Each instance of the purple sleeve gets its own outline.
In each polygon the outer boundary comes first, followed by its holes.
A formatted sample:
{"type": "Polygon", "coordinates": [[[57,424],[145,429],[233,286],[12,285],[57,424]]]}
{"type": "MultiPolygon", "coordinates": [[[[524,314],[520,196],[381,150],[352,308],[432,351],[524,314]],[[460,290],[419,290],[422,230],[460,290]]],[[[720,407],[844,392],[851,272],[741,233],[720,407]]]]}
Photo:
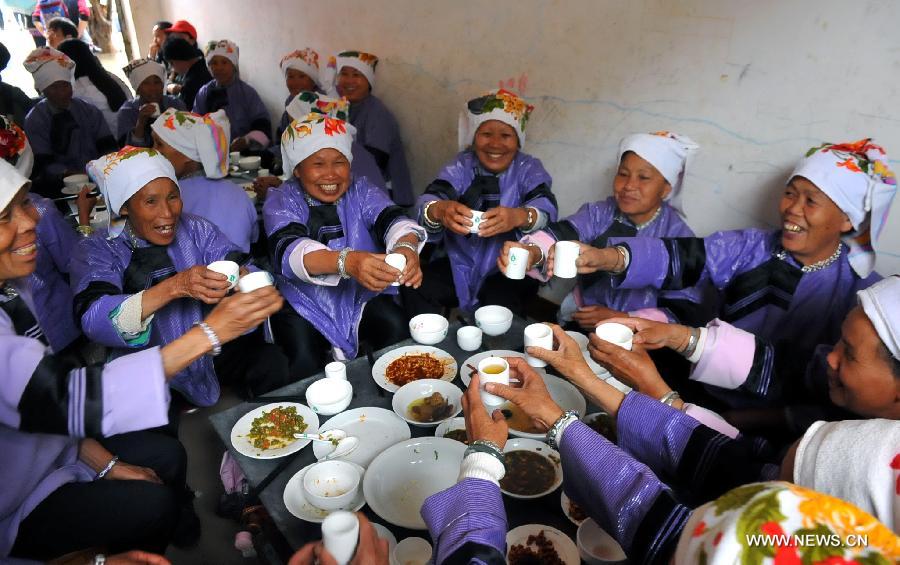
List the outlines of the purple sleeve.
{"type": "MultiPolygon", "coordinates": [[[[370,229],[374,226],[381,215],[389,208],[397,206],[386,193],[372,182],[367,179],[361,179],[358,181],[364,188],[366,196],[362,199],[363,205],[363,219],[365,223],[370,229]]],[[[403,213],[392,219],[389,225],[384,226],[384,231],[386,234],[391,225],[397,221],[408,218],[403,213]]],[[[375,242],[379,245],[384,245],[386,241],[377,241],[377,237],[375,242]]]]}
{"type": "Polygon", "coordinates": [[[549,221],[554,222],[558,219],[558,206],[555,198],[551,191],[552,179],[538,158],[531,157],[524,165],[517,187],[520,193],[521,206],[533,207],[547,213],[549,221]]]}
{"type": "Polygon", "coordinates": [[[467,478],[453,486],[426,499],[420,512],[427,525],[434,544],[433,561],[439,565],[467,543],[472,542],[494,548],[505,556],[507,523],[501,491],[498,485],[482,479],[467,478]]]}
{"type": "Polygon", "coordinates": [[[630,255],[630,263],[625,273],[621,276],[612,278],[614,288],[635,289],[650,288],[661,289],[666,278],[670,259],[668,251],[662,239],[633,237],[635,238],[615,238],[610,240],[609,245],[613,246],[619,244],[624,245],[628,248],[630,255]]]}
{"type": "Polygon", "coordinates": [[[51,200],[32,194],[31,197],[41,216],[37,229],[38,236],[41,248],[49,253],[57,270],[62,273],[69,273],[69,262],[78,239],[76,233],[67,222],[51,200]]]}
{"type": "Polygon", "coordinates": [[[269,190],[263,207],[263,218],[265,230],[269,240],[269,246],[275,259],[273,266],[279,274],[288,277],[296,277],[290,263],[291,254],[301,241],[309,239],[307,225],[309,217],[309,209],[305,206],[296,206],[292,203],[288,193],[294,181],[288,181],[280,186],[269,190]]]}
{"type": "Polygon", "coordinates": [[[192,112],[199,114],[204,114],[208,113],[207,106],[207,98],[209,89],[214,81],[210,81],[202,86],[197,93],[195,97],[192,112]]]}
{"type": "Polygon", "coordinates": [[[129,347],[112,322],[110,315],[123,302],[132,295],[122,293],[124,266],[119,263],[108,242],[100,233],[90,237],[82,239],[75,248],[71,269],[71,280],[77,306],[81,292],[88,290],[89,285],[93,288],[102,287],[111,291],[96,298],[84,311],[80,318],[81,327],[88,338],[108,347],[129,347]],[[115,288],[118,292],[110,292],[115,288]]]}
{"type": "Polygon", "coordinates": [[[608,200],[604,200],[584,204],[573,214],[563,219],[571,224],[575,229],[578,234],[579,241],[589,244],[609,229],[614,214],[615,208],[608,200]]]}
{"type": "MultiPolygon", "coordinates": [[[[126,145],[134,145],[136,141],[143,144],[148,141],[144,138],[137,140],[133,137],[133,131],[137,123],[139,114],[139,108],[131,100],[122,105],[117,114],[117,130],[116,141],[125,140],[126,145]]],[[[150,136],[149,127],[146,135],[150,136]]]]}
{"type": "Polygon", "coordinates": [[[672,475],[676,469],[691,435],[700,422],[678,410],[637,392],[631,392],[626,396],[619,409],[617,419],[618,445],[627,453],[648,466],[657,475],[672,475]]]}
{"type": "Polygon", "coordinates": [[[58,156],[53,153],[50,137],[51,126],[48,104],[44,101],[37,104],[28,114],[25,120],[24,129],[36,158],[42,156],[47,159],[47,165],[44,171],[35,171],[35,173],[53,175],[60,174],[66,170],[66,165],[64,161],[64,156],[58,156]]]}

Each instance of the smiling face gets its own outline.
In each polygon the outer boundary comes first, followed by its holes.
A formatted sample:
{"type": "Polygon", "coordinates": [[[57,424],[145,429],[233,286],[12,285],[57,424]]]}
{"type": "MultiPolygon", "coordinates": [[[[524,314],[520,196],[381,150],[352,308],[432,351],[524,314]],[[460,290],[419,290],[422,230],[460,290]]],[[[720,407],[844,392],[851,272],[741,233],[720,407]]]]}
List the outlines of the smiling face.
{"type": "Polygon", "coordinates": [[[348,190],[350,182],[350,162],[341,152],[331,148],[324,148],[309,156],[295,167],[294,173],[309,196],[323,203],[334,203],[348,190]]]}
{"type": "Polygon", "coordinates": [[[841,338],[827,357],[829,395],[833,403],[862,416],[876,418],[900,419],[900,377],[894,374],[893,363],[872,324],[861,307],[855,307],[843,322],[841,338]]]}
{"type": "Polygon", "coordinates": [[[71,83],[67,81],[56,81],[44,89],[43,93],[50,104],[59,109],[68,109],[71,104],[73,93],[73,88],[71,83]]]}
{"type": "Polygon", "coordinates": [[[161,103],[163,95],[163,82],[157,75],[151,75],[140,84],[137,90],[138,95],[144,103],[161,103]]]}
{"type": "Polygon", "coordinates": [[[650,219],[671,191],[671,186],[657,169],[647,161],[632,151],[627,151],[622,158],[614,180],[614,196],[619,210],[626,215],[636,224],[644,223],[650,219]]]}
{"type": "Polygon", "coordinates": [[[308,91],[312,92],[316,90],[316,85],[313,79],[305,73],[296,69],[290,68],[287,69],[285,78],[287,87],[291,96],[295,96],[302,92],[308,91]]]}
{"type": "Polygon", "coordinates": [[[219,85],[229,85],[233,80],[237,70],[230,60],[225,57],[220,55],[216,55],[209,61],[208,65],[210,72],[219,85]]]}
{"type": "Polygon", "coordinates": [[[128,200],[121,211],[122,215],[127,216],[132,229],[137,236],[155,245],[169,245],[174,240],[176,226],[182,211],[182,202],[178,185],[168,178],[157,178],[147,184],[128,200]]]}
{"type": "Polygon", "coordinates": [[[338,75],[337,88],[340,95],[346,97],[350,103],[357,103],[365,99],[370,93],[371,87],[368,81],[364,75],[356,69],[348,66],[343,66],[338,75]]]}
{"type": "Polygon", "coordinates": [[[481,165],[491,173],[498,174],[506,170],[512,162],[518,150],[519,144],[518,137],[514,128],[507,124],[497,120],[488,120],[480,125],[475,134],[473,142],[473,149],[481,165]]]}
{"type": "Polygon", "coordinates": [[[846,214],[823,192],[807,179],[798,176],[791,179],[786,188],[779,207],[782,220],[782,246],[801,264],[808,265],[825,259],[832,255],[839,244],[842,233],[852,231],[852,225],[846,214]]]}
{"type": "Polygon", "coordinates": [[[23,277],[32,273],[36,267],[37,255],[37,237],[36,228],[39,216],[37,211],[31,202],[28,192],[30,185],[26,184],[19,191],[8,206],[0,212],[0,281],[23,277]]]}

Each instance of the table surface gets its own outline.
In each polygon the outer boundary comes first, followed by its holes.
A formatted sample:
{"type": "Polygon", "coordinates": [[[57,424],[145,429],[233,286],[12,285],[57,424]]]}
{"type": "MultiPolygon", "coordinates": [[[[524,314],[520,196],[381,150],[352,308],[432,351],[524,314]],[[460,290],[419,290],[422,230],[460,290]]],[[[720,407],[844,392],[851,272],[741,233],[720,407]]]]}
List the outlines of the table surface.
{"type": "MultiPolygon", "coordinates": [[[[287,482],[296,472],[315,461],[311,445],[302,449],[289,465],[260,495],[261,502],[265,505],[275,523],[292,547],[298,548],[307,542],[321,538],[320,524],[303,521],[289,513],[283,502],[283,493],[287,482]]],[[[539,523],[559,529],[575,540],[576,527],[563,513],[560,501],[560,487],[547,495],[538,499],[522,500],[503,495],[509,529],[528,523],[539,523]]],[[[251,486],[255,486],[277,467],[283,459],[261,460],[246,457],[236,452],[230,442],[230,431],[240,417],[263,404],[255,402],[241,404],[211,416],[213,427],[246,476],[251,486]]],[[[459,364],[476,353],[493,350],[523,350],[523,331],[528,322],[516,316],[510,330],[502,336],[484,336],[482,347],[472,352],[461,351],[456,342],[456,331],[461,325],[458,320],[451,323],[447,338],[434,346],[451,354],[459,364]]],[[[392,393],[383,390],[373,380],[368,360],[363,356],[347,363],[347,375],[354,388],[353,399],[348,409],[369,406],[381,407],[391,410],[392,393]]],[[[411,536],[428,537],[427,532],[407,529],[390,524],[376,514],[366,505],[362,510],[371,520],[383,524],[394,533],[398,541],[411,536]]],[[[298,395],[302,398],[307,386],[324,375],[320,374],[299,381],[269,394],[274,395],[298,395]]],[[[413,438],[434,435],[434,427],[410,426],[413,438]]],[[[374,353],[376,359],[387,352],[400,347],[415,344],[412,340],[406,340],[374,353]]],[[[465,389],[457,374],[453,383],[465,389]]],[[[320,416],[320,427],[330,417],[320,416]]]]}

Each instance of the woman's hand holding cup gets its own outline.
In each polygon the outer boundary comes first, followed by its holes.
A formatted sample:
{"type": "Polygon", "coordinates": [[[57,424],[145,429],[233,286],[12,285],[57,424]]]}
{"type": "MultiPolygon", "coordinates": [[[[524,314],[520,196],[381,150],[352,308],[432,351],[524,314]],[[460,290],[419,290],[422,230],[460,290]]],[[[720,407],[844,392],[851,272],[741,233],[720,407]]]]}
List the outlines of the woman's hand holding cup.
{"type": "Polygon", "coordinates": [[[565,413],[551,397],[541,376],[528,365],[524,358],[516,357],[505,358],[509,365],[510,375],[520,381],[521,386],[516,388],[498,383],[487,383],[485,387],[486,391],[509,401],[519,407],[537,425],[546,431],[565,413]]]}
{"type": "Polygon", "coordinates": [[[367,289],[379,293],[398,280],[398,270],[384,262],[386,254],[377,254],[361,251],[352,251],[347,254],[345,268],[349,274],[367,289]]]}
{"type": "Polygon", "coordinates": [[[428,213],[431,220],[440,224],[445,228],[459,235],[466,235],[470,233],[470,229],[474,225],[472,219],[472,210],[468,207],[454,200],[440,200],[429,206],[428,213]]]}
{"type": "Polygon", "coordinates": [[[283,298],[274,286],[269,286],[247,293],[238,293],[225,298],[210,312],[205,321],[214,331],[223,344],[228,342],[255,328],[267,318],[280,310],[283,304],[283,298]]]}
{"type": "Polygon", "coordinates": [[[462,398],[468,441],[483,440],[491,441],[502,449],[507,441],[508,431],[508,425],[501,411],[493,408],[490,415],[482,402],[481,383],[478,373],[474,373],[468,387],[462,398]]]}

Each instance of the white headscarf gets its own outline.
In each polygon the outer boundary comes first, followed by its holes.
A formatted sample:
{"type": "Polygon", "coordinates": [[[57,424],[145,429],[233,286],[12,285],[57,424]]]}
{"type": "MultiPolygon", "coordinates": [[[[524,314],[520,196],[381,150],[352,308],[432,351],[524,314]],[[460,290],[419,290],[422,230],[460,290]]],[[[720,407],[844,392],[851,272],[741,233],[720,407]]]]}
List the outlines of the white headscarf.
{"type": "Polygon", "coordinates": [[[502,122],[512,127],[517,134],[520,148],[525,145],[525,130],[526,124],[534,107],[515,94],[504,89],[499,89],[469,101],[465,110],[461,112],[459,117],[458,134],[459,149],[463,150],[472,144],[476,133],[480,125],[486,121],[495,120],[502,122]]]}
{"type": "Polygon", "coordinates": [[[881,340],[894,358],[900,361],[900,275],[893,275],[884,279],[857,293],[859,302],[867,316],[875,328],[881,340]]]}
{"type": "Polygon", "coordinates": [[[790,178],[797,176],[805,178],[814,184],[830,198],[850,219],[855,231],[842,239],[851,249],[848,258],[855,272],[861,277],[866,277],[874,270],[877,249],[876,244],[885,223],[897,187],[895,175],[888,165],[888,159],[883,148],[871,142],[870,137],[853,143],[834,144],[828,143],[809,149],[805,158],[798,163],[790,178]]]}
{"type": "Polygon", "coordinates": [[[315,83],[318,87],[322,87],[319,75],[318,53],[309,47],[304,49],[292,51],[284,56],[281,60],[280,67],[286,78],[288,69],[294,69],[302,72],[309,76],[315,83]]]}
{"type": "Polygon", "coordinates": [[[618,158],[620,164],[623,156],[627,151],[632,151],[655,167],[667,181],[672,188],[666,200],[682,217],[686,216],[682,204],[683,181],[694,156],[699,149],[699,145],[686,136],[666,131],[661,131],[648,134],[639,133],[626,136],[620,143],[618,158]]]}
{"type": "Polygon", "coordinates": [[[19,173],[27,178],[31,176],[34,160],[34,154],[24,130],[14,123],[10,118],[0,115],[0,158],[14,166],[19,173]]]}
{"type": "Polygon", "coordinates": [[[201,115],[169,108],[154,121],[151,128],[161,139],[191,160],[202,163],[206,177],[213,179],[223,178],[228,174],[229,156],[230,123],[224,109],[210,114],[201,115]]]}
{"type": "Polygon", "coordinates": [[[158,76],[164,85],[166,81],[166,74],[164,66],[154,60],[146,58],[132,60],[123,70],[135,92],[136,92],[145,79],[151,76],[158,76]]]}
{"type": "MultiPolygon", "coordinates": [[[[292,120],[303,119],[310,113],[317,113],[326,115],[332,118],[339,119],[347,122],[349,119],[349,111],[350,103],[345,97],[329,97],[313,92],[301,92],[292,99],[286,107],[286,111],[292,120]]],[[[347,126],[355,131],[355,128],[348,123],[347,126]]]]}
{"type": "Polygon", "coordinates": [[[57,50],[49,47],[42,47],[31,51],[24,62],[24,67],[33,75],[36,91],[41,92],[55,82],[64,81],[74,85],[74,79],[75,63],[68,56],[57,50]]]}
{"type": "Polygon", "coordinates": [[[0,212],[7,207],[22,187],[31,182],[28,178],[24,176],[13,166],[4,160],[0,159],[0,212]]]}
{"type": "Polygon", "coordinates": [[[339,151],[352,163],[352,148],[353,137],[346,122],[316,113],[311,113],[301,120],[294,120],[282,135],[281,143],[283,168],[286,174],[292,174],[296,166],[309,156],[324,148],[331,148],[339,151]]]}
{"type": "Polygon", "coordinates": [[[879,419],[831,422],[817,421],[806,431],[797,448],[793,472],[794,483],[842,499],[871,514],[894,532],[900,534],[900,492],[897,481],[900,470],[900,421],[879,419]]]}
{"type": "Polygon", "coordinates": [[[346,66],[356,69],[365,76],[371,88],[374,89],[375,83],[375,70],[378,63],[378,57],[373,54],[359,51],[345,51],[340,53],[336,56],[335,69],[335,80],[341,69],[346,66]]]}
{"type": "Polygon", "coordinates": [[[205,59],[208,66],[214,56],[221,56],[227,58],[234,66],[236,70],[239,66],[239,48],[234,42],[225,39],[216,41],[210,41],[207,45],[205,59]]]}

